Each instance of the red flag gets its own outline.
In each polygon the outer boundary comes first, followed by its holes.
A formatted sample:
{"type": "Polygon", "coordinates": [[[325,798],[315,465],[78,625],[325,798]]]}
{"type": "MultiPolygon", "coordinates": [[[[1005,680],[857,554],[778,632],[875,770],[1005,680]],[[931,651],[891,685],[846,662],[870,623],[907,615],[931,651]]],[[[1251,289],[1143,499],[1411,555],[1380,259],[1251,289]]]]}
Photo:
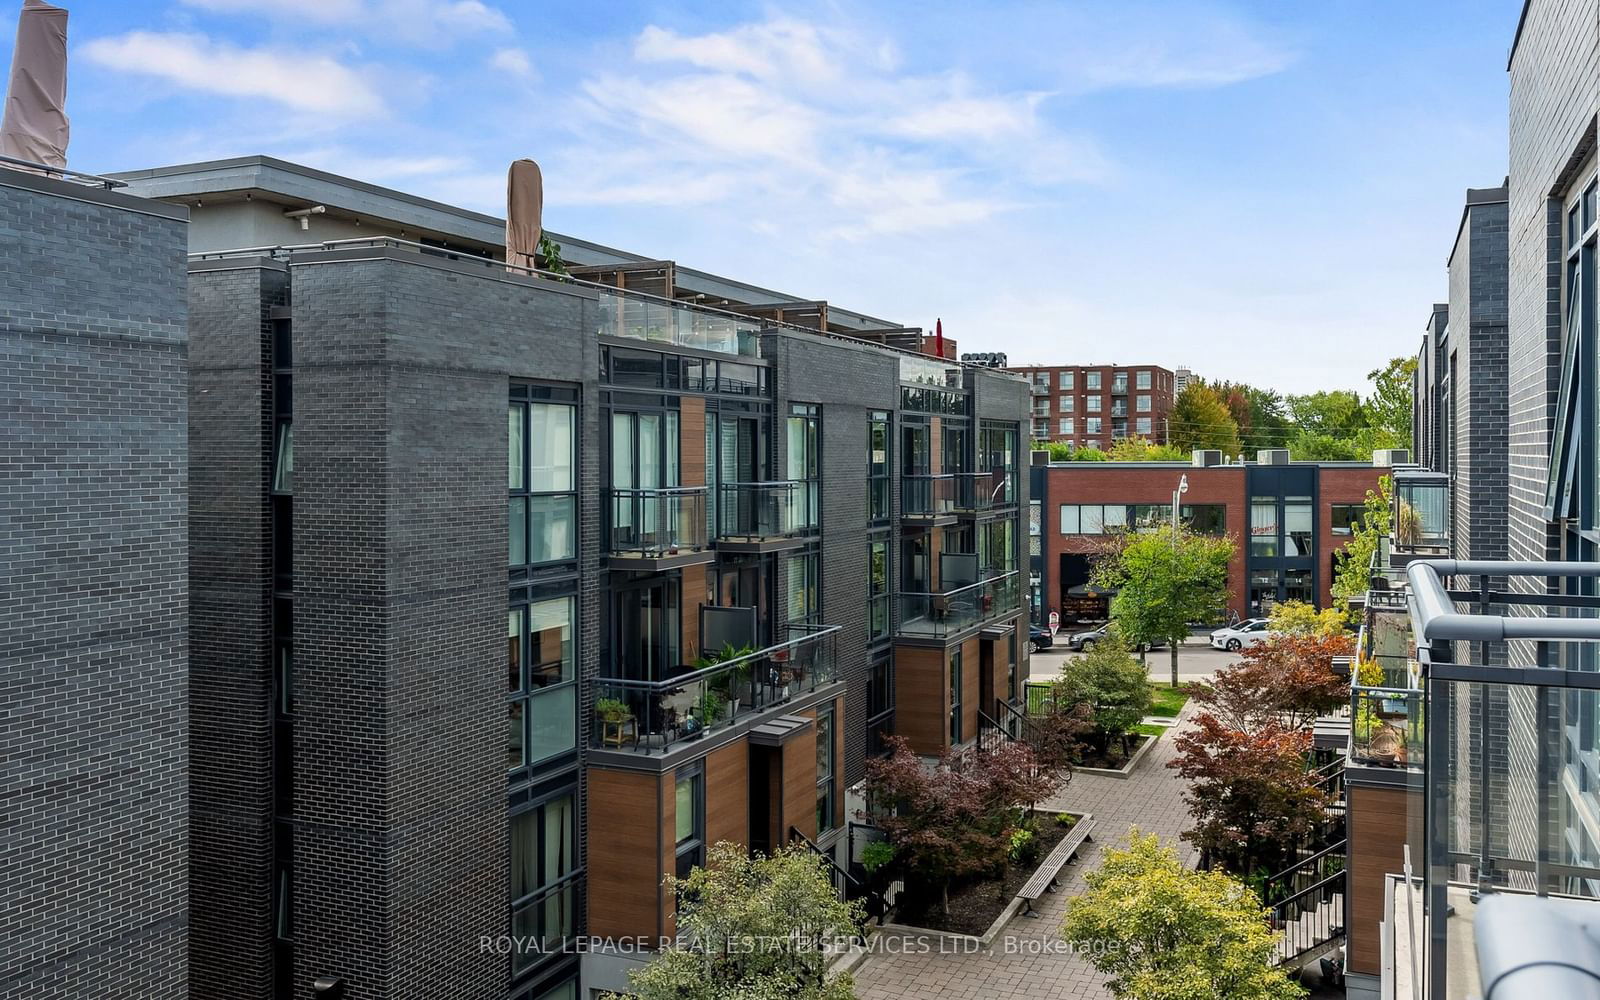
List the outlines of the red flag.
{"type": "Polygon", "coordinates": [[[942,330],[942,318],[936,321],[936,356],[943,360],[944,357],[944,342],[942,330]]]}

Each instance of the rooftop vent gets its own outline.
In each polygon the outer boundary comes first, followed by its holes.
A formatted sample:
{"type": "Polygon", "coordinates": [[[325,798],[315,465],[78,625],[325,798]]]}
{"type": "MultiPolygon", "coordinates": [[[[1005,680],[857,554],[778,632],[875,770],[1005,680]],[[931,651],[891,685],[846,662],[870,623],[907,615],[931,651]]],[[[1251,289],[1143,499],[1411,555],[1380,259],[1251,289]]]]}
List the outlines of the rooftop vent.
{"type": "Polygon", "coordinates": [[[1391,467],[1410,464],[1411,460],[1409,449],[1382,449],[1372,452],[1372,465],[1380,467],[1391,467]]]}
{"type": "Polygon", "coordinates": [[[1197,449],[1192,452],[1191,463],[1193,467],[1213,467],[1225,464],[1224,454],[1219,450],[1211,450],[1197,449]]]}
{"type": "Polygon", "coordinates": [[[1050,463],[1050,451],[1043,449],[1038,449],[1030,451],[1030,464],[1033,466],[1048,466],[1050,463]]]}
{"type": "Polygon", "coordinates": [[[1262,449],[1257,452],[1257,464],[1273,466],[1286,465],[1290,464],[1291,458],[1289,449],[1262,449]]]}

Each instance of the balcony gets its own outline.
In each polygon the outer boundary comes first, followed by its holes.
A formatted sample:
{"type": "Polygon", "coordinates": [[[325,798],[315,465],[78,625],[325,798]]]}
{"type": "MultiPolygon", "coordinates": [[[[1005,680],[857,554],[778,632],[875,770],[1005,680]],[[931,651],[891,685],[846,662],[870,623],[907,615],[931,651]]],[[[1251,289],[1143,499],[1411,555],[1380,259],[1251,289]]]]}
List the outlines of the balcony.
{"type": "Polygon", "coordinates": [[[1019,574],[1011,571],[943,593],[902,593],[898,595],[897,635],[904,638],[944,641],[967,634],[986,624],[1012,616],[1020,610],[1019,574]]]}
{"type": "Polygon", "coordinates": [[[1110,392],[1113,395],[1127,395],[1129,387],[1127,379],[1125,378],[1114,378],[1111,383],[1110,392]]]}
{"type": "Polygon", "coordinates": [[[958,485],[956,476],[952,474],[908,474],[901,477],[901,513],[902,519],[935,524],[946,524],[955,522],[958,485]]]}
{"type": "Polygon", "coordinates": [[[706,510],[707,488],[701,486],[651,490],[629,489],[610,490],[609,552],[613,568],[651,572],[710,562],[716,557],[709,543],[706,510]]]}
{"type": "Polygon", "coordinates": [[[625,293],[585,282],[588,288],[600,294],[598,334],[647,342],[665,347],[678,347],[751,357],[759,355],[759,336],[765,324],[761,320],[635,293],[625,293]]]}
{"type": "Polygon", "coordinates": [[[1030,390],[1032,395],[1039,396],[1048,395],[1050,392],[1050,386],[1046,383],[1035,382],[1031,384],[1030,390]]]}
{"type": "Polygon", "coordinates": [[[838,680],[836,646],[841,626],[790,625],[786,642],[720,661],[684,666],[675,675],[659,680],[600,678],[594,682],[595,718],[590,730],[593,749],[661,755],[732,728],[742,727],[838,680]]]}
{"type": "Polygon", "coordinates": [[[726,482],[719,485],[716,518],[718,548],[724,552],[762,553],[799,547],[817,536],[818,483],[814,481],[785,480],[761,482],[726,482]]]}
{"type": "Polygon", "coordinates": [[[1397,470],[1393,477],[1393,504],[1390,526],[1394,553],[1416,556],[1448,556],[1450,552],[1450,480],[1448,474],[1413,470],[1397,470]]]}
{"type": "MultiPolygon", "coordinates": [[[[1400,613],[1369,602],[1357,644],[1357,657],[1351,671],[1349,760],[1354,764],[1388,767],[1420,768],[1424,761],[1424,728],[1425,700],[1421,686],[1420,665],[1415,658],[1409,620],[1401,607],[1400,613]]],[[[1405,591],[1387,591],[1403,597],[1405,591]]]]}

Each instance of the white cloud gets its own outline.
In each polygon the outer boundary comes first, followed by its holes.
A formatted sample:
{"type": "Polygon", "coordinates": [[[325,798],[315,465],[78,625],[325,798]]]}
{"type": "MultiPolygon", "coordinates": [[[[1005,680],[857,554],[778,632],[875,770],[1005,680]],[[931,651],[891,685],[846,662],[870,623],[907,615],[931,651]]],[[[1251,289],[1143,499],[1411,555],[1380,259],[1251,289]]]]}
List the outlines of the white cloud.
{"type": "Polygon", "coordinates": [[[790,18],[777,18],[758,24],[743,25],[725,32],[688,37],[652,25],[644,29],[635,42],[634,54],[638,61],[663,63],[682,62],[705,70],[746,75],[760,80],[788,79],[818,84],[837,79],[841,71],[833,53],[846,47],[843,38],[833,37],[813,25],[790,18]]]}
{"type": "Polygon", "coordinates": [[[86,59],[111,69],[159,78],[185,89],[222,96],[262,98],[299,111],[343,118],[384,114],[385,102],[362,74],[328,56],[287,49],[243,48],[198,34],[135,31],[119,36],[93,39],[79,50],[86,59]]]}
{"type": "Polygon", "coordinates": [[[424,47],[437,47],[465,38],[484,35],[504,35],[512,32],[512,25],[505,13],[478,0],[181,0],[189,6],[220,13],[251,13],[287,21],[329,26],[351,26],[376,35],[424,47]]]}
{"type": "Polygon", "coordinates": [[[1296,60],[1296,51],[1252,26],[1200,6],[1173,6],[1140,17],[1120,7],[1103,10],[1093,23],[1081,24],[1070,33],[1061,62],[1084,89],[1133,87],[1152,88],[1188,88],[1224,86],[1281,72],[1296,60]]]}
{"type": "Polygon", "coordinates": [[[495,50],[489,61],[490,67],[499,71],[526,78],[534,76],[533,63],[525,50],[513,47],[507,47],[495,50]]]}

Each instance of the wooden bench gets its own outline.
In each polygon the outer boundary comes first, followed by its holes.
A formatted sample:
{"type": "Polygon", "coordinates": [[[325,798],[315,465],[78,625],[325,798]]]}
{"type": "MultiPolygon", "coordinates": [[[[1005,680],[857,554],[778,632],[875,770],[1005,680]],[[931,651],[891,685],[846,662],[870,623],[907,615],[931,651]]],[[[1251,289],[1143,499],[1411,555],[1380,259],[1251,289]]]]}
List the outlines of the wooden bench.
{"type": "Polygon", "coordinates": [[[1057,887],[1060,871],[1085,842],[1091,840],[1091,815],[1083,815],[1064,839],[1060,841],[1045,859],[1032,877],[1017,891],[1017,897],[1024,901],[1024,914],[1035,917],[1040,916],[1031,905],[1046,892],[1053,892],[1057,887]]]}

